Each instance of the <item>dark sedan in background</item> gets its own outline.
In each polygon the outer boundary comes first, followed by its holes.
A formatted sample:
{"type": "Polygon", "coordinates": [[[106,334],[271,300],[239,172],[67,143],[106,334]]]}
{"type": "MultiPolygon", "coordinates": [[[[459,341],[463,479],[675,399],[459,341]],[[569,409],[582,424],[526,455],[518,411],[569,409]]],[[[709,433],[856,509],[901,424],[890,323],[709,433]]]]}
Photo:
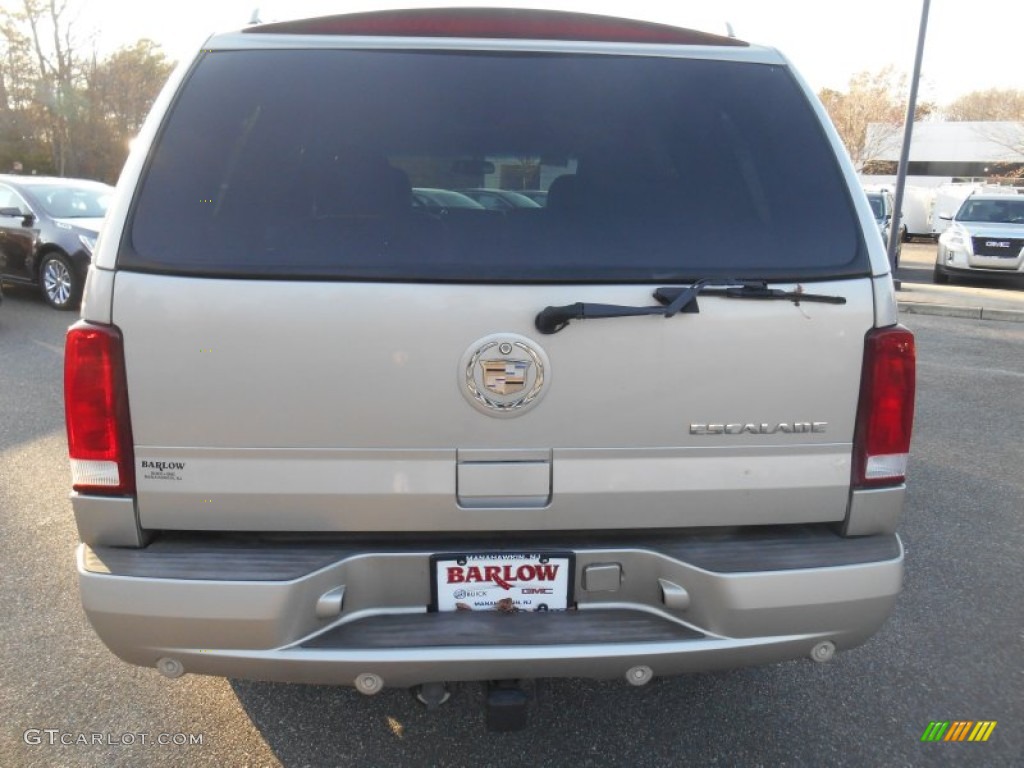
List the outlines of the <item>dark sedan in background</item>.
{"type": "Polygon", "coordinates": [[[15,284],[38,285],[46,302],[58,309],[74,309],[78,306],[95,242],[113,192],[113,187],[97,182],[77,179],[0,175],[0,280],[15,284]]]}

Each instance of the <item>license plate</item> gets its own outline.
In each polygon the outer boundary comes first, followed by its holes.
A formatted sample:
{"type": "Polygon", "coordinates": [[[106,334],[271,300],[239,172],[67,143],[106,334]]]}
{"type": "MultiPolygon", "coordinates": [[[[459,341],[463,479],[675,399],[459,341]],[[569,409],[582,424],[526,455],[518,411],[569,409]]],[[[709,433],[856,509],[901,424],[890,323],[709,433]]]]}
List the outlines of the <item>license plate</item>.
{"type": "Polygon", "coordinates": [[[432,556],[432,584],[433,610],[444,612],[457,611],[498,611],[505,612],[563,610],[568,609],[573,579],[573,556],[569,553],[516,553],[461,554],[441,554],[432,556]]]}

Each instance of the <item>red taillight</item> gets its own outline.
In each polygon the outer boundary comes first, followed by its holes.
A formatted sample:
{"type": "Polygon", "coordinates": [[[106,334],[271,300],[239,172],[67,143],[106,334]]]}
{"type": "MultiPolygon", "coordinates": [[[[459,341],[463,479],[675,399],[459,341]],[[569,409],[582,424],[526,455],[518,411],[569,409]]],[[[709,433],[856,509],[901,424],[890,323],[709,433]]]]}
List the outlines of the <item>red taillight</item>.
{"type": "Polygon", "coordinates": [[[916,368],[914,336],[903,326],[871,330],[865,338],[865,351],[853,452],[853,483],[855,487],[875,487],[902,483],[905,479],[913,422],[916,368]]]}
{"type": "Polygon", "coordinates": [[[122,338],[118,329],[112,326],[99,326],[80,321],[70,328],[66,337],[64,379],[66,425],[74,490],[84,493],[110,495],[134,494],[135,490],[133,447],[130,425],[122,338]]]}

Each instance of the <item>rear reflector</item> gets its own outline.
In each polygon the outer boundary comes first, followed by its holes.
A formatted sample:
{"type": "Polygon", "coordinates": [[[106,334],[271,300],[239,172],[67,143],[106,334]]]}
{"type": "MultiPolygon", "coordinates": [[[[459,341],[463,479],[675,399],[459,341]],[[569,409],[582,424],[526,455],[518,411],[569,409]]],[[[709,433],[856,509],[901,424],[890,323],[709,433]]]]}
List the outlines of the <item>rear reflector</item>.
{"type": "Polygon", "coordinates": [[[876,487],[901,484],[905,480],[913,422],[916,370],[914,334],[902,326],[870,330],[865,339],[865,350],[853,453],[853,487],[876,487]]]}
{"type": "Polygon", "coordinates": [[[130,426],[122,337],[118,329],[112,326],[99,326],[80,321],[70,328],[66,337],[64,378],[65,396],[65,411],[73,486],[77,492],[107,495],[126,495],[135,493],[133,445],[130,426]]]}
{"type": "Polygon", "coordinates": [[[732,38],[654,23],[588,14],[541,10],[486,8],[446,8],[369,12],[264,24],[248,27],[243,32],[266,34],[323,35],[551,40],[689,45],[738,46],[747,47],[748,43],[732,38]]]}

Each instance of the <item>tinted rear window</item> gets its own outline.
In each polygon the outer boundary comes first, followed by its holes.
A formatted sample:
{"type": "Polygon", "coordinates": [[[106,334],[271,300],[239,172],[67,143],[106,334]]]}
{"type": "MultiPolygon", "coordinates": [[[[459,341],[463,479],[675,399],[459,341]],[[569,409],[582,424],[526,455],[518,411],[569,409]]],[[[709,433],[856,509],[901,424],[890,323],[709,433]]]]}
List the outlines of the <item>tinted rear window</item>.
{"type": "Polygon", "coordinates": [[[864,274],[869,268],[847,187],[813,111],[786,68],[704,60],[570,55],[307,50],[218,52],[204,55],[187,81],[153,151],[133,213],[130,242],[120,255],[119,267],[181,274],[385,280],[499,281],[660,281],[706,276],[807,278],[864,274]],[[547,191],[541,206],[444,205],[445,191],[490,189],[547,191]]]}

